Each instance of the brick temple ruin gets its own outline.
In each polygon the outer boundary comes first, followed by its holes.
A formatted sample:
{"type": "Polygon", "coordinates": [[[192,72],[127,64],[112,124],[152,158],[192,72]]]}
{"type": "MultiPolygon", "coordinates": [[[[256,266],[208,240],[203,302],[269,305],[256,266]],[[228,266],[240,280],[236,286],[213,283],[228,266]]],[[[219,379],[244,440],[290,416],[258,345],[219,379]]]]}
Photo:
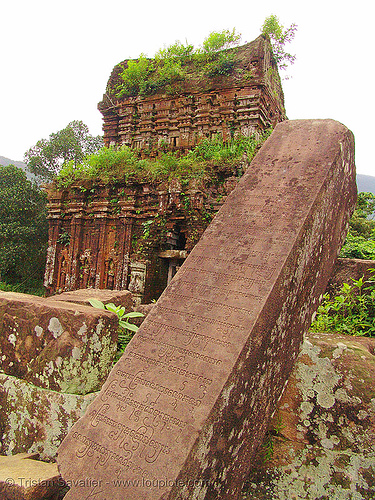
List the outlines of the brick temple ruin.
{"type": "MultiPolygon", "coordinates": [[[[246,170],[247,162],[245,157],[236,172],[229,170],[221,172],[220,182],[192,181],[184,184],[175,180],[170,183],[130,181],[116,182],[108,185],[101,181],[81,183],[61,190],[52,185],[48,187],[49,207],[49,245],[45,278],[45,285],[49,294],[89,287],[131,291],[137,304],[157,299],[177,270],[199,239],[212,217],[238,182],[238,177],[246,170]]],[[[285,119],[284,100],[281,84],[269,41],[263,35],[252,42],[232,50],[234,58],[234,70],[230,75],[191,79],[180,85],[173,95],[158,91],[149,96],[115,97],[125,61],[114,68],[109,80],[106,93],[98,106],[103,116],[104,139],[106,146],[126,146],[156,155],[159,148],[182,152],[191,148],[204,138],[221,136],[225,141],[238,134],[248,136],[259,133],[285,119]]]]}

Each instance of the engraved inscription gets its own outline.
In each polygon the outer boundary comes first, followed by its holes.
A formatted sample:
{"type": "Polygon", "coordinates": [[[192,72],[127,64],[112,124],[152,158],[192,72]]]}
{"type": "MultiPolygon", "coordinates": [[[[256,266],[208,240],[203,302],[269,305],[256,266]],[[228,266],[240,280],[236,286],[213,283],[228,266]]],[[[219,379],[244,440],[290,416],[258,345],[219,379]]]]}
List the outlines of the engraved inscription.
{"type": "MultiPolygon", "coordinates": [[[[265,280],[271,280],[276,269],[276,265],[270,266],[268,262],[265,262],[260,264],[256,264],[248,263],[235,265],[236,269],[241,270],[241,269],[249,274],[253,271],[255,278],[262,278],[265,280]]],[[[217,265],[221,268],[223,263],[227,265],[234,264],[232,260],[221,259],[216,257],[209,257],[202,255],[191,255],[189,260],[197,265],[203,265],[208,262],[208,263],[217,265]]]]}
{"type": "MultiPolygon", "coordinates": [[[[141,334],[137,337],[137,341],[149,342],[153,342],[161,347],[159,356],[165,357],[172,361],[180,360],[184,361],[188,358],[190,358],[208,363],[209,364],[215,365],[219,366],[223,361],[219,358],[214,358],[195,351],[193,351],[177,346],[173,345],[157,340],[151,336],[145,334],[141,334]]],[[[230,343],[222,341],[221,345],[230,345],[230,343]]]]}
{"type": "Polygon", "coordinates": [[[99,466],[104,466],[109,460],[113,461],[122,466],[124,470],[129,470],[136,471],[142,477],[148,477],[149,473],[139,465],[132,461],[121,453],[116,453],[112,450],[90,438],[77,432],[73,432],[72,439],[80,442],[84,445],[76,451],[76,457],[81,459],[85,457],[91,458],[96,455],[97,461],[93,468],[95,469],[99,466]]]}
{"type": "Polygon", "coordinates": [[[191,396],[184,394],[177,390],[169,388],[163,385],[143,377],[145,372],[142,369],[135,374],[121,370],[116,370],[116,374],[124,378],[125,379],[118,384],[122,388],[127,388],[132,390],[136,389],[138,384],[144,387],[152,389],[170,398],[172,398],[182,402],[186,402],[193,407],[197,407],[201,405],[201,400],[195,398],[191,396]]]}
{"type": "MultiPolygon", "coordinates": [[[[137,456],[144,458],[147,463],[151,463],[155,462],[161,453],[166,454],[170,453],[171,449],[167,446],[153,438],[154,432],[153,426],[142,423],[135,430],[127,425],[112,418],[107,414],[110,407],[108,404],[103,404],[100,408],[89,413],[91,420],[91,426],[96,427],[100,421],[113,429],[107,434],[111,439],[122,450],[123,456],[129,459],[133,459],[137,456]]],[[[100,465],[105,465],[105,463],[100,463],[100,465]]]]}
{"type": "Polygon", "coordinates": [[[182,277],[187,276],[191,277],[191,275],[206,275],[210,277],[213,282],[220,282],[223,286],[227,286],[234,281],[239,282],[239,286],[240,286],[245,290],[251,289],[251,287],[258,286],[264,287],[268,281],[261,277],[247,277],[242,275],[236,274],[231,274],[217,271],[210,269],[199,268],[191,266],[187,263],[180,269],[178,277],[182,277]]]}
{"type": "Polygon", "coordinates": [[[112,399],[122,404],[120,407],[123,412],[128,408],[131,410],[128,418],[131,418],[132,412],[137,411],[137,418],[140,418],[142,414],[144,414],[143,418],[146,419],[153,418],[153,422],[152,424],[156,429],[159,425],[162,431],[165,426],[169,430],[169,425],[173,425],[182,429],[187,426],[186,422],[159,409],[155,408],[153,404],[143,403],[134,399],[126,394],[115,391],[119,388],[117,380],[111,382],[101,395],[100,398],[103,402],[112,399]]]}
{"type": "MultiPolygon", "coordinates": [[[[149,336],[154,337],[163,337],[165,334],[169,338],[174,337],[176,341],[179,336],[183,338],[180,339],[184,346],[192,345],[192,347],[200,348],[204,350],[210,342],[219,346],[230,347],[231,342],[202,334],[175,326],[171,327],[170,324],[152,320],[148,322],[153,326],[149,331],[149,336]]],[[[226,329],[221,323],[219,330],[224,336],[230,333],[232,325],[227,325],[226,329]]],[[[174,310],[167,308],[162,308],[170,312],[174,310]]],[[[194,326],[196,327],[200,327],[200,323],[194,326]]],[[[206,318],[202,318],[203,322],[206,318]]]]}
{"type": "MultiPolygon", "coordinates": [[[[297,356],[304,330],[308,327],[316,298],[324,292],[325,276],[329,275],[348,214],[349,199],[339,195],[342,185],[332,181],[336,169],[342,183],[348,174],[334,166],[345,144],[344,135],[331,124],[321,129],[317,119],[306,124],[286,122],[280,124],[240,181],[145,320],[84,417],[76,423],[63,448],[63,472],[74,479],[93,469],[99,478],[117,477],[131,481],[144,477],[190,478],[203,477],[213,482],[206,488],[174,485],[163,489],[133,486],[101,493],[101,488],[91,489],[88,496],[102,500],[130,498],[212,498],[239,498],[247,470],[241,465],[252,460],[251,450],[256,449],[297,356]],[[329,130],[336,146],[326,137],[329,130]],[[321,162],[313,158],[317,148],[321,162]],[[250,447],[243,447],[244,442],[252,443],[250,447]],[[321,153],[323,142],[327,149],[321,153]]],[[[82,488],[74,493],[69,490],[67,498],[74,500],[86,497],[88,493],[82,488]]],[[[354,205],[354,174],[353,170],[353,191],[350,196],[354,205]]]]}
{"type": "Polygon", "coordinates": [[[192,293],[197,294],[203,296],[209,296],[213,298],[219,302],[216,303],[221,304],[222,302],[226,303],[230,300],[237,302],[242,299],[250,299],[260,302],[264,299],[261,296],[249,293],[250,292],[236,291],[231,289],[223,290],[222,287],[209,285],[205,283],[200,283],[196,281],[190,281],[182,279],[178,279],[178,276],[173,283],[173,290],[177,291],[182,290],[184,286],[188,288],[192,293]]]}
{"type": "MultiPolygon", "coordinates": [[[[201,383],[206,386],[212,384],[212,379],[203,376],[193,372],[188,371],[187,369],[174,366],[169,364],[164,361],[148,357],[135,351],[129,349],[126,353],[126,358],[136,358],[146,363],[144,364],[158,366],[167,370],[168,371],[175,373],[184,377],[201,383]]],[[[220,362],[222,360],[214,360],[220,362]]]]}

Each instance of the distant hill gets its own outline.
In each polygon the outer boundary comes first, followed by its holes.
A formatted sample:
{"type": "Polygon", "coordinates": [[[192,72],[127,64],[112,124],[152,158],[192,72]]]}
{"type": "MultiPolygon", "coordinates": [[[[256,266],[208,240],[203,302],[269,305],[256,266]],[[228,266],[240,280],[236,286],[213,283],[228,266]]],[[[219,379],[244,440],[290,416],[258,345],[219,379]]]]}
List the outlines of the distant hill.
{"type": "Polygon", "coordinates": [[[375,194],[375,177],[361,174],[357,174],[357,180],[358,192],[370,192],[374,194],[375,194]]]}
{"type": "Polygon", "coordinates": [[[36,180],[35,176],[28,171],[27,166],[25,163],[19,161],[15,161],[5,157],[1,156],[0,157],[0,165],[7,166],[10,164],[12,164],[24,170],[29,180],[36,180]]]}

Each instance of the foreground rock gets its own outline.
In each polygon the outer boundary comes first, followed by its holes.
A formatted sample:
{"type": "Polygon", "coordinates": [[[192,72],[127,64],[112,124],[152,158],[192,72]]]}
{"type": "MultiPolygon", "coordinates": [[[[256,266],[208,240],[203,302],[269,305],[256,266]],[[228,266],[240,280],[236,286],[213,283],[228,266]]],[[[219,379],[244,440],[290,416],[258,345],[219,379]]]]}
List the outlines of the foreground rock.
{"type": "Polygon", "coordinates": [[[96,397],[96,393],[84,395],[66,394],[42,389],[24,381],[8,375],[0,374],[0,454],[9,455],[24,452],[37,453],[40,458],[48,461],[56,458],[57,449],[70,429],[77,420],[84,415],[87,407],[96,397]]]}
{"type": "Polygon", "coordinates": [[[254,467],[247,484],[245,498],[257,500],[273,500],[308,499],[367,500],[375,498],[375,339],[325,334],[309,334],[305,341],[270,428],[270,432],[258,457],[258,465],[254,467]],[[261,461],[266,451],[271,448],[271,439],[273,448],[272,459],[265,463],[261,461]]]}
{"type": "Polygon", "coordinates": [[[278,125],[170,284],[147,317],[120,360],[115,366],[100,394],[61,445],[58,458],[63,478],[71,482],[88,476],[99,482],[92,488],[77,484],[68,492],[66,500],[89,498],[100,500],[132,498],[154,500],[235,498],[239,495],[253,457],[267,429],[268,423],[298,354],[304,331],[309,326],[320,295],[324,292],[338,252],[345,238],[349,217],[355,204],[355,183],[352,134],[342,125],[330,120],[285,122],[278,125]]]}
{"type": "Polygon", "coordinates": [[[64,487],[64,483],[59,474],[56,464],[40,462],[42,461],[33,460],[34,455],[24,453],[13,456],[0,457],[0,496],[1,500],[57,500],[62,497],[61,493],[64,487]]]}
{"type": "Polygon", "coordinates": [[[0,292],[0,329],[1,365],[0,370],[6,374],[25,380],[39,387],[67,393],[84,394],[100,389],[113,364],[117,348],[118,318],[113,313],[81,305],[10,292],[0,292]]]}

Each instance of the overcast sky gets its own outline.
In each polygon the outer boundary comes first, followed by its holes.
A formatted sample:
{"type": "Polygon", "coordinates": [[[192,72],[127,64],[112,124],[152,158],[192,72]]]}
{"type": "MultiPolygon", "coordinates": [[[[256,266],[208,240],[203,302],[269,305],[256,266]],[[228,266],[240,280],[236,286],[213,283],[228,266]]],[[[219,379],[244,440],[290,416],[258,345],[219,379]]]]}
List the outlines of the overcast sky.
{"type": "Polygon", "coordinates": [[[93,135],[101,134],[102,120],[96,105],[101,99],[113,66],[127,57],[136,58],[142,51],[151,57],[159,48],[179,40],[199,45],[211,31],[236,28],[241,34],[243,43],[256,39],[265,18],[275,13],[285,27],[295,22],[298,26],[296,38],[289,48],[298,58],[288,71],[292,78],[283,82],[288,119],[307,118],[333,118],[345,124],[355,134],[357,172],[375,176],[373,117],[375,113],[374,95],[373,24],[375,9],[375,0],[359,0],[355,2],[331,0],[308,2],[289,0],[234,0],[223,2],[219,0],[191,0],[184,2],[165,0],[122,1],[118,0],[65,0],[61,2],[50,0],[2,0],[0,4],[0,66],[1,70],[0,89],[0,155],[16,160],[22,160],[25,152],[39,140],[63,128],[72,120],[81,120],[87,124],[93,135]]]}

